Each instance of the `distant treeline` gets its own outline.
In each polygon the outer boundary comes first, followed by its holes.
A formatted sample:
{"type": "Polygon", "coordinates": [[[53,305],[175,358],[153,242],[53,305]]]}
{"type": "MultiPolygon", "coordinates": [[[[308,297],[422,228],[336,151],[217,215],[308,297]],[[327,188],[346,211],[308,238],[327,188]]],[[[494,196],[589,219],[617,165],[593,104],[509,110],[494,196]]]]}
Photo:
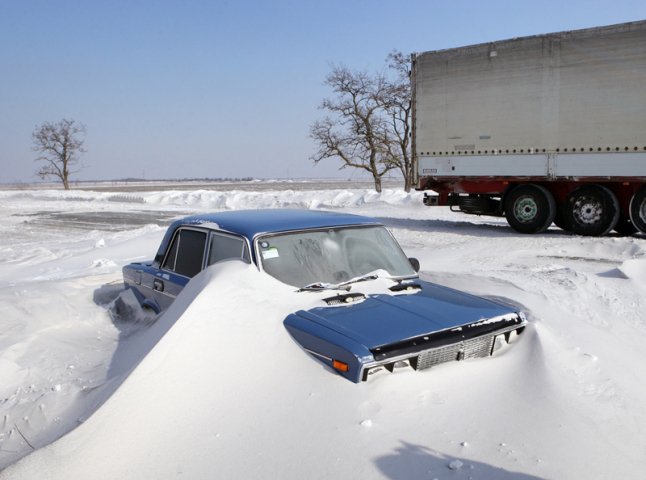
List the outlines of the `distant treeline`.
{"type": "Polygon", "coordinates": [[[148,179],[132,177],[127,178],[104,180],[80,180],[73,183],[96,183],[103,182],[101,183],[112,182],[124,183],[133,182],[232,182],[253,181],[254,177],[220,177],[182,178],[170,178],[148,179]]]}

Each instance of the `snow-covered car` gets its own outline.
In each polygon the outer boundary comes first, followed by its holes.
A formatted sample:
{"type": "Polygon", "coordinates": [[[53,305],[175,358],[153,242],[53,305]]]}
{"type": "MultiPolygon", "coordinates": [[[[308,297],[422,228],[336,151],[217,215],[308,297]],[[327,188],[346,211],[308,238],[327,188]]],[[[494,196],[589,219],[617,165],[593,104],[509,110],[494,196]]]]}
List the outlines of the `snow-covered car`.
{"type": "MultiPolygon", "coordinates": [[[[408,367],[419,370],[445,362],[492,355],[523,331],[527,322],[524,314],[516,308],[418,279],[419,261],[406,257],[398,243],[384,225],[373,219],[354,215],[321,211],[282,209],[231,211],[187,217],[170,224],[153,261],[125,265],[123,272],[125,285],[133,291],[143,307],[159,313],[165,310],[193,277],[208,266],[228,259],[251,263],[260,275],[268,275],[293,288],[293,296],[313,296],[314,307],[289,314],[282,323],[303,349],[351,381],[364,382],[376,372],[408,367]]],[[[262,322],[262,311],[257,319],[262,322]]]]}

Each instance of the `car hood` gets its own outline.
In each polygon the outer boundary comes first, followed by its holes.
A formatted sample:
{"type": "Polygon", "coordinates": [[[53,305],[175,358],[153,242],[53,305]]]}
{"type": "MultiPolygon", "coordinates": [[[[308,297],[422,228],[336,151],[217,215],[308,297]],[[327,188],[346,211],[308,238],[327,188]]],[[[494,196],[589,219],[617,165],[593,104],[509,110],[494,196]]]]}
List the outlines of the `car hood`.
{"type": "Polygon", "coordinates": [[[418,336],[454,328],[517,312],[514,308],[492,301],[427,282],[415,282],[422,288],[415,293],[369,295],[363,301],[346,306],[330,307],[322,307],[296,312],[298,316],[335,331],[360,343],[370,349],[418,336]]]}

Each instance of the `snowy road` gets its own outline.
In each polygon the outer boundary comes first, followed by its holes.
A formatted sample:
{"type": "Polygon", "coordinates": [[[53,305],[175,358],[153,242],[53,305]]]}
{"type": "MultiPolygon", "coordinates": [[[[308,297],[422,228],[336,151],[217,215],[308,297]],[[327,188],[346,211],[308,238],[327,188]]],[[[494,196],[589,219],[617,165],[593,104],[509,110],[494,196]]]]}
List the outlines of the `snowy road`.
{"type": "Polygon", "coordinates": [[[76,478],[84,474],[97,478],[205,478],[208,472],[219,471],[218,478],[435,478],[522,479],[643,478],[646,467],[646,349],[646,240],[642,237],[585,238],[568,235],[555,228],[542,235],[524,236],[511,231],[502,219],[471,217],[421,205],[421,194],[387,190],[381,195],[362,189],[311,190],[280,185],[283,189],[128,191],[1,191],[0,206],[0,469],[81,424],[68,436],[0,473],[3,478],[76,478]],[[524,306],[532,323],[519,343],[498,357],[440,366],[424,372],[401,372],[361,385],[353,385],[321,367],[297,348],[279,324],[283,309],[291,307],[288,293],[263,296],[264,285],[247,271],[238,273],[241,282],[204,279],[203,292],[227,292],[227,301],[215,302],[196,287],[192,305],[156,323],[112,321],[105,306],[119,291],[121,265],[152,257],[170,218],[187,213],[259,207],[325,208],[375,216],[389,226],[408,254],[421,260],[423,278],[524,306]],[[277,321],[258,328],[266,341],[248,354],[254,368],[236,374],[235,365],[215,370],[212,365],[231,356],[258,326],[253,322],[259,310],[277,321]],[[88,418],[141,360],[140,365],[96,414],[88,418]],[[220,323],[204,320],[212,310],[220,312],[220,323]],[[248,285],[256,286],[257,295],[249,299],[248,285]],[[266,359],[275,356],[285,370],[266,359]]]}

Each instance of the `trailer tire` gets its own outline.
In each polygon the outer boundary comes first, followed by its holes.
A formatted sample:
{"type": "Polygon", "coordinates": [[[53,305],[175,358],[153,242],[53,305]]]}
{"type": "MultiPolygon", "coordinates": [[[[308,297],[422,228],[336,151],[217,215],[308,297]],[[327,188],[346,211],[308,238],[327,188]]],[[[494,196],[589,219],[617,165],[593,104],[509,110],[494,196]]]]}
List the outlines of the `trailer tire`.
{"type": "Polygon", "coordinates": [[[646,234],[646,186],[643,186],[638,192],[634,194],[631,200],[629,209],[630,213],[630,217],[633,225],[639,232],[646,234]]]}
{"type": "Polygon", "coordinates": [[[495,215],[500,213],[500,201],[491,198],[487,196],[477,195],[470,195],[466,197],[462,196],[458,197],[457,204],[461,212],[468,214],[485,215],[495,215]]]}
{"type": "Polygon", "coordinates": [[[569,232],[571,231],[571,225],[566,221],[566,217],[563,206],[565,205],[561,204],[557,206],[556,213],[554,220],[554,223],[556,226],[564,231],[569,232]]]}
{"type": "Polygon", "coordinates": [[[586,236],[604,236],[615,227],[619,219],[620,211],[619,203],[614,193],[604,186],[594,184],[580,187],[568,195],[564,209],[565,220],[570,226],[573,233],[586,236]]]}
{"type": "Polygon", "coordinates": [[[533,184],[515,186],[505,197],[504,204],[505,216],[510,226],[517,232],[529,234],[544,232],[552,223],[556,214],[556,204],[553,195],[545,188],[539,185],[533,184]]]}
{"type": "Polygon", "coordinates": [[[619,219],[617,223],[614,228],[614,231],[623,236],[628,236],[632,235],[638,231],[630,219],[620,215],[619,219]]]}

